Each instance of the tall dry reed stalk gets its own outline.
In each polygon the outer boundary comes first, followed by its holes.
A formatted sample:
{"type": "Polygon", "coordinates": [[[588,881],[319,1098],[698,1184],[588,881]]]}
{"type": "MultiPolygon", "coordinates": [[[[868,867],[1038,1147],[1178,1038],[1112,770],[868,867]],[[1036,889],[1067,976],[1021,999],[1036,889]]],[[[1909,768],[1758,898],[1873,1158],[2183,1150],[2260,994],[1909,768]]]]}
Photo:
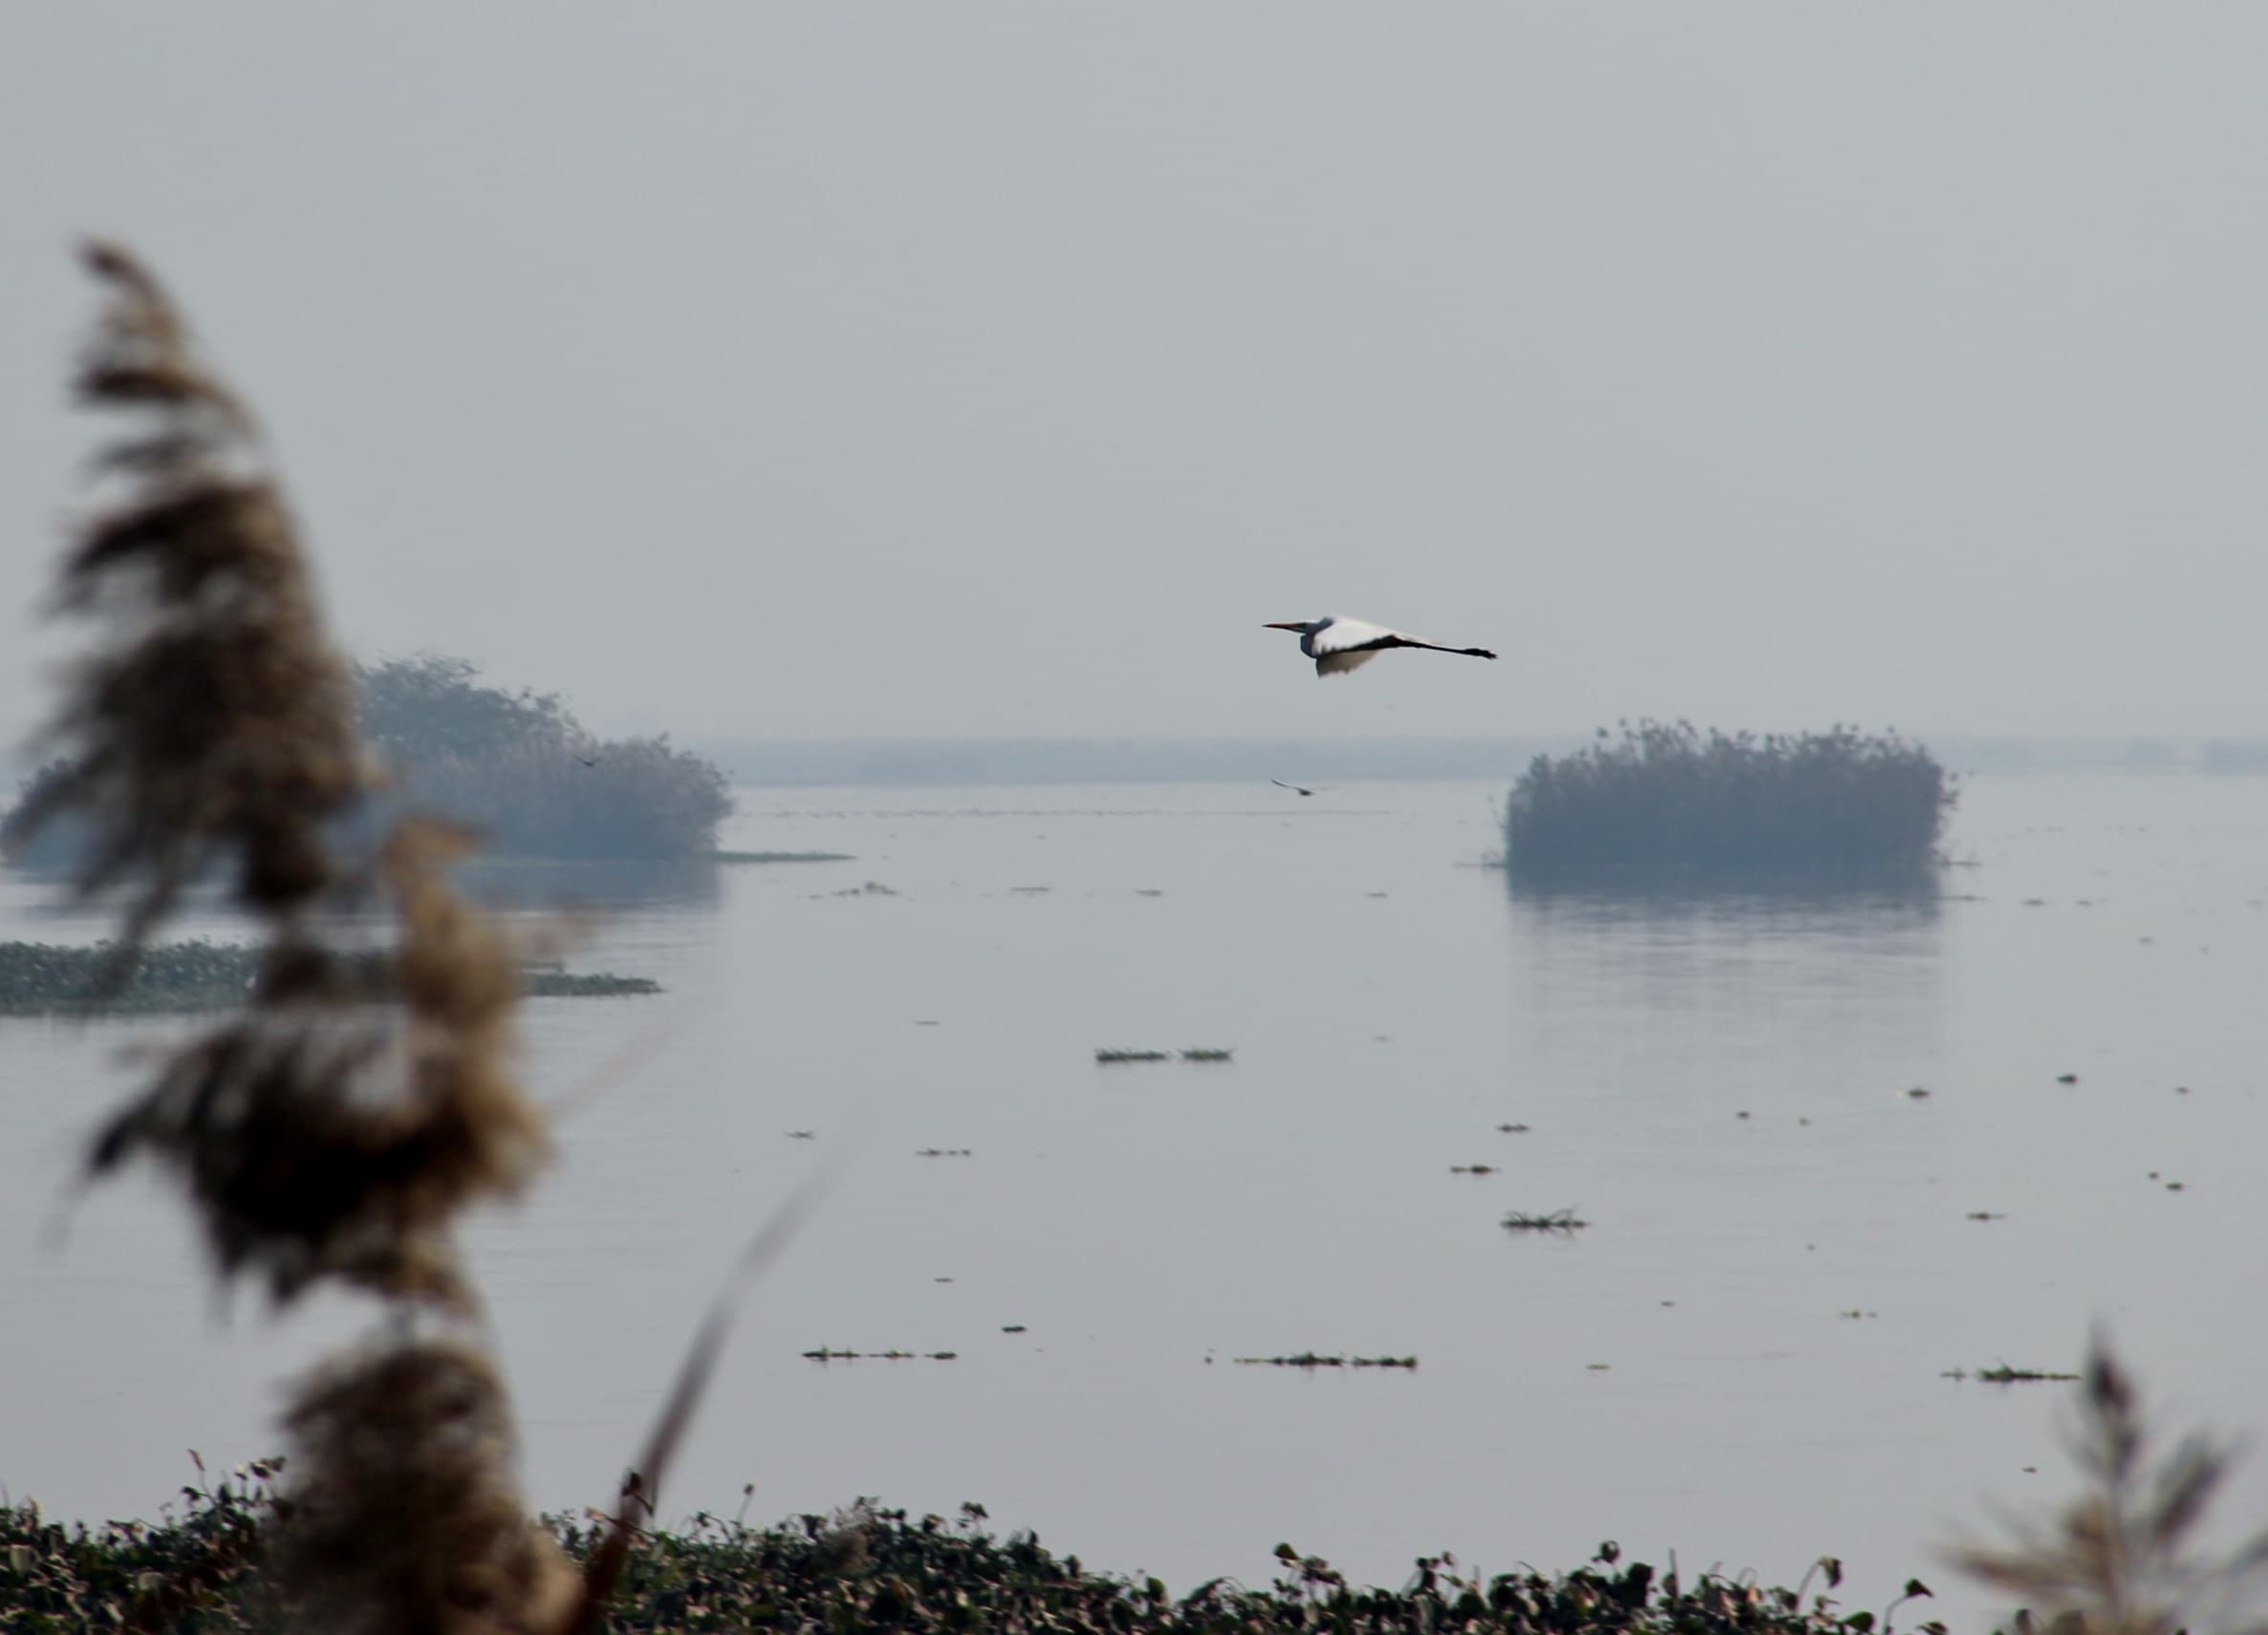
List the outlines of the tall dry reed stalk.
{"type": "MultiPolygon", "coordinates": [[[[181,1179],[223,1281],[258,1275],[280,1304],[324,1282],[357,1287],[383,1302],[378,1333],[292,1386],[284,1420],[290,1449],[272,1527],[279,1590],[305,1619],[348,1635],[534,1635],[580,1616],[581,1581],[518,1494],[509,1400],[477,1325],[478,1302],[450,1230],[467,1205],[518,1194],[549,1155],[546,1121],[511,1066],[520,957],[502,926],[459,895],[445,871],[468,838],[427,817],[401,818],[374,860],[336,856],[330,833],[375,784],[355,731],[351,672],[325,631],[299,540],[244,405],[196,358],[176,306],[130,251],[97,243],[85,255],[110,304],[77,379],[82,399],[142,420],[98,457],[123,494],[85,524],[62,566],[58,609],[97,621],[96,651],[71,673],[52,732],[71,769],[42,791],[43,815],[73,811],[94,834],[76,884],[122,899],[124,946],[137,947],[207,871],[226,869],[233,900],[263,928],[263,968],[241,1012],[160,1057],[146,1086],[102,1128],[88,1160],[97,1174],[145,1155],[181,1179]],[[342,965],[336,914],[374,874],[392,903],[399,1005],[377,1006],[358,997],[342,965]]],[[[173,1616],[175,1594],[150,1598],[142,1621],[173,1616]]]]}
{"type": "Polygon", "coordinates": [[[2028,1517],[2004,1517],[2005,1543],[1964,1542],[1948,1552],[1958,1567],[2020,1603],[2011,1626],[2021,1635],[2257,1635],[2268,1629],[2268,1531],[2224,1552],[2203,1548],[2195,1537],[2231,1467],[2229,1448],[2195,1432],[2159,1452],[2134,1383],[2103,1341],[2097,1341],[2085,1367],[2071,1452],[2084,1480],[2080,1493],[2046,1524],[2028,1517]]]}

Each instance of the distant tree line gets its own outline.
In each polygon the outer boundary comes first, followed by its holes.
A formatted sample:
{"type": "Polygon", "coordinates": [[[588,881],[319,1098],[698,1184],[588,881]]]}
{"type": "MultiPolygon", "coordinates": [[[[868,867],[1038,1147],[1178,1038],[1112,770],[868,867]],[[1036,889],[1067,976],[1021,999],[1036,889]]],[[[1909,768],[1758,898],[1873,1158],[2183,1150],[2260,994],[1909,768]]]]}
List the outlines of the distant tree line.
{"type": "MultiPolygon", "coordinates": [[[[432,811],[478,828],[492,853],[540,858],[659,860],[707,856],[733,804],[721,769],[660,736],[602,740],[584,727],[555,695],[485,685],[472,662],[448,656],[423,655],[356,666],[362,737],[393,774],[393,785],[354,820],[375,834],[404,807],[432,811]]],[[[64,775],[64,765],[51,763],[29,779],[17,805],[0,824],[0,854],[19,863],[62,864],[76,855],[82,834],[67,811],[33,833],[20,819],[40,788],[64,775]]]]}
{"type": "Polygon", "coordinates": [[[1536,757],[1512,789],[1505,821],[1506,866],[1516,879],[1536,885],[1621,880],[1759,881],[1775,877],[1868,880],[1923,876],[1937,863],[1943,825],[1956,796],[1951,778],[1926,750],[1892,734],[1868,735],[1840,724],[1825,732],[1764,736],[1644,721],[1572,755],[1536,757]]]}

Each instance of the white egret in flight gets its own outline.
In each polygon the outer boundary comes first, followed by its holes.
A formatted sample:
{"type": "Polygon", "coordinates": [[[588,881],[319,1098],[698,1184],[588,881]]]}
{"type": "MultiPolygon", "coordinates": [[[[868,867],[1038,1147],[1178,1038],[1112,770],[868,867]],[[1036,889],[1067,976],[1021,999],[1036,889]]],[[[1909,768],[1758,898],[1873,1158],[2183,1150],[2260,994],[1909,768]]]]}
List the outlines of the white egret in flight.
{"type": "Polygon", "coordinates": [[[1315,660],[1318,677],[1350,672],[1384,651],[1395,648],[1415,648],[1495,659],[1496,653],[1482,648],[1455,648],[1430,642],[1390,628],[1340,615],[1329,615],[1314,620],[1267,623],[1264,627],[1301,633],[1301,652],[1315,660]]]}

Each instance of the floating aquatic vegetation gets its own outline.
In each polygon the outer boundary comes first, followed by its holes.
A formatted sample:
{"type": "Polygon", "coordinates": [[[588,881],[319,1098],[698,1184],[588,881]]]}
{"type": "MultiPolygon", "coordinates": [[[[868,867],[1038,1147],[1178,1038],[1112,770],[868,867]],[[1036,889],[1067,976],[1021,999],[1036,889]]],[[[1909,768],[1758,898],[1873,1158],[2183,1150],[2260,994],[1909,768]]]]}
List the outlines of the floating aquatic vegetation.
{"type": "Polygon", "coordinates": [[[1496,1127],[1498,1131],[1505,1133],[1526,1133],[1530,1131],[1531,1127],[1523,1123],[1501,1123],[1496,1127]]]}
{"type": "Polygon", "coordinates": [[[1227,1063],[1233,1060],[1234,1048],[1199,1047],[1195,1048],[1185,1048],[1179,1051],[1179,1059],[1185,1062],[1218,1064],[1227,1063]]]}
{"type": "Polygon", "coordinates": [[[1516,1211],[1505,1215],[1501,1223],[1506,1230],[1570,1233],[1587,1227],[1591,1223],[1578,1217],[1572,1207],[1541,1215],[1516,1211]]]}
{"type": "Polygon", "coordinates": [[[1957,1367],[1943,1371],[1941,1377],[1960,1382],[1973,1378],[1984,1383],[1998,1384],[2056,1382],[2074,1382],[2082,1378],[2078,1373],[2032,1369],[2000,1364],[1972,1371],[1957,1367]]]}
{"type": "Polygon", "coordinates": [[[1986,1211],[1974,1211],[1967,1214],[1965,1218],[1972,1221],[1988,1222],[2003,1220],[2008,1217],[2004,1213],[1986,1211]]]}
{"type": "MultiPolygon", "coordinates": [[[[1891,1614],[1847,1610],[1830,1596],[1843,1581],[1841,1561],[1825,1557],[1793,1587],[1767,1587],[1749,1577],[1657,1570],[1602,1543],[1590,1562],[1562,1575],[1526,1568],[1486,1575],[1444,1555],[1419,1558],[1398,1589],[1354,1583],[1324,1559],[1280,1544],[1278,1576],[1264,1586],[1216,1578],[1176,1599],[1159,1579],[1101,1573],[1025,1534],[991,1535],[983,1505],[961,1504],[956,1517],[915,1515],[864,1499],[833,1514],[810,1514],[761,1529],[703,1513],[676,1530],[640,1529],[626,1545],[622,1590],[610,1627],[658,1633],[700,1628],[798,1631],[975,1629],[1167,1635],[1313,1635],[1314,1630],[1455,1631],[1466,1635],[1854,1635],[1892,1629],[1891,1614]]],[[[269,1592],[263,1560],[264,1485],[256,1479],[192,1495],[180,1520],[73,1530],[49,1522],[30,1507],[0,1504],[0,1593],[27,1628],[80,1629],[90,1623],[80,1609],[130,1603],[143,1576],[197,1581],[206,1587],[190,1618],[140,1624],[233,1635],[329,1627],[324,1621],[269,1592]]],[[[550,1518],[546,1530],[572,1561],[586,1563],[612,1543],[613,1529],[581,1516],[550,1518]]],[[[473,1635],[485,1623],[470,1614],[426,1626],[431,1635],[473,1635]]]]}
{"type": "MultiPolygon", "coordinates": [[[[0,1015],[183,1013],[231,1008],[248,1000],[269,958],[269,951],[239,944],[217,944],[202,940],[146,943],[135,950],[111,942],[69,946],[17,941],[0,942],[0,1015]]],[[[569,972],[552,966],[521,966],[527,997],[614,997],[659,993],[659,984],[647,978],[569,972]]],[[[380,1001],[399,997],[393,952],[384,948],[332,952],[332,973],[344,998],[380,1001]]]]}
{"type": "Polygon", "coordinates": [[[1099,1048],[1093,1053],[1096,1063],[1107,1065],[1171,1061],[1172,1053],[1162,1050],[1141,1049],[1111,1049],[1099,1048]]]}
{"type": "Polygon", "coordinates": [[[957,1359],[958,1353],[948,1350],[922,1352],[901,1348],[869,1352],[822,1346],[800,1354],[806,1359],[823,1362],[864,1360],[883,1360],[890,1361],[925,1360],[948,1361],[957,1359]]]}
{"type": "Polygon", "coordinates": [[[973,1150],[965,1148],[956,1149],[945,1149],[933,1147],[917,1151],[916,1156],[927,1158],[973,1156],[973,1150]]]}
{"type": "Polygon", "coordinates": [[[1451,1166],[1450,1173],[1482,1176],[1500,1172],[1498,1167],[1484,1164],[1451,1166]]]}
{"type": "Polygon", "coordinates": [[[1308,1351],[1291,1355],[1268,1357],[1239,1357],[1232,1360],[1241,1365],[1264,1366],[1308,1369],[1324,1367],[1388,1368],[1415,1370],[1419,1361],[1415,1355],[1404,1357],[1385,1356],[1370,1357],[1340,1354],[1321,1354],[1308,1351]]]}

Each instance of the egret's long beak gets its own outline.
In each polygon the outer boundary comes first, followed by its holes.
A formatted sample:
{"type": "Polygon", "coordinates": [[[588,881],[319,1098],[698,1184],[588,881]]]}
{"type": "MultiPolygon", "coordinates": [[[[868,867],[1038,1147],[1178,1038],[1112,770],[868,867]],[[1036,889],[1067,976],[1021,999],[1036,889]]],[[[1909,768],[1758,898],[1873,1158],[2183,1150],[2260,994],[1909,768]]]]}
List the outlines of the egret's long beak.
{"type": "Polygon", "coordinates": [[[1273,622],[1265,624],[1264,628],[1279,629],[1299,632],[1304,632],[1306,628],[1306,621],[1289,621],[1287,622],[1273,622]]]}

